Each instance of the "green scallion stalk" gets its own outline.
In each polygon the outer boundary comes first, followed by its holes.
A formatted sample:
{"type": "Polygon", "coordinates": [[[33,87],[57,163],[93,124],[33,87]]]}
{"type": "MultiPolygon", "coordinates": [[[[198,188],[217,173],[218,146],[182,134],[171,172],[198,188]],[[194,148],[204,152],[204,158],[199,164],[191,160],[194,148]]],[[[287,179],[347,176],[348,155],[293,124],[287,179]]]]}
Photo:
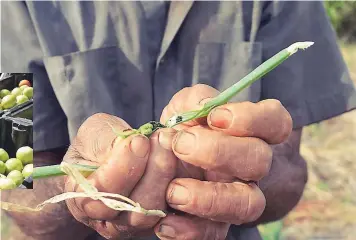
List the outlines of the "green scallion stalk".
{"type": "MultiPolygon", "coordinates": [[[[35,167],[33,170],[32,178],[35,179],[50,177],[61,176],[62,176],[67,174],[61,170],[61,166],[59,165],[49,165],[51,166],[35,167]]],[[[99,168],[97,166],[93,166],[76,164],[72,164],[72,166],[79,170],[84,176],[86,176],[90,175],[90,173],[94,172],[94,171],[99,168]]]]}
{"type": "Polygon", "coordinates": [[[227,103],[230,99],[236,95],[244,89],[252,84],[256,81],[261,78],[279,65],[299,50],[302,49],[304,50],[314,44],[313,42],[298,42],[293,44],[287,48],[282,50],[263,63],[239,81],[221,93],[210,101],[204,104],[203,108],[199,110],[196,110],[176,115],[171,118],[164,124],[168,127],[173,127],[181,123],[189,121],[195,119],[208,116],[209,112],[216,107],[227,103]]]}
{"type": "MultiPolygon", "coordinates": [[[[138,129],[134,129],[121,133],[116,132],[114,128],[113,130],[116,134],[123,139],[134,134],[142,134],[148,137],[155,131],[160,128],[170,127],[170,128],[182,123],[195,119],[208,116],[209,112],[218,106],[225,104],[233,97],[259,79],[275,68],[299,50],[308,48],[315,43],[311,42],[298,42],[281,51],[263,63],[250,73],[232,86],[221,93],[203,106],[202,109],[191,111],[174,116],[167,121],[165,125],[163,125],[158,122],[152,121],[143,125],[138,129]]],[[[57,176],[66,175],[61,169],[60,165],[51,165],[53,166],[38,167],[34,168],[33,175],[33,179],[57,176]]],[[[73,166],[77,168],[82,174],[86,176],[95,171],[98,167],[74,164],[73,166]]]]}

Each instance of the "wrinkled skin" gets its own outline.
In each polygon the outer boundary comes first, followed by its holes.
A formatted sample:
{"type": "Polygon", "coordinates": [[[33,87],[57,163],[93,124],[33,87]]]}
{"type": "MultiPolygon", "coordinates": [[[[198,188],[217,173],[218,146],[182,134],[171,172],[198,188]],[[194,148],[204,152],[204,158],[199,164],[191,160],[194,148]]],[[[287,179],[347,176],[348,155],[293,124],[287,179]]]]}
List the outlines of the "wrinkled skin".
{"type": "MultiPolygon", "coordinates": [[[[122,194],[138,202],[146,209],[170,210],[167,218],[149,217],[136,213],[112,211],[100,202],[89,199],[77,199],[48,207],[46,211],[30,214],[13,212],[9,213],[27,235],[39,239],[83,239],[95,231],[109,239],[127,239],[133,236],[142,236],[155,233],[162,239],[208,240],[225,239],[230,224],[256,225],[261,222],[277,220],[289,212],[298,202],[306,182],[306,168],[304,160],[300,157],[299,148],[301,130],[292,130],[292,120],[285,108],[277,100],[265,100],[258,103],[247,102],[226,104],[212,111],[207,118],[184,123],[172,129],[160,129],[149,138],[135,135],[121,141],[117,138],[110,125],[121,131],[131,127],[120,118],[105,114],[96,114],[87,119],[80,128],[70,148],[51,152],[35,152],[35,166],[60,163],[65,152],[64,161],[101,166],[98,170],[89,177],[90,182],[100,191],[122,194]]],[[[20,191],[8,191],[2,194],[2,200],[32,206],[54,195],[67,191],[81,191],[69,177],[60,177],[35,181],[35,190],[23,198],[20,191]]],[[[162,113],[161,122],[165,122],[168,118],[176,113],[197,109],[207,100],[217,95],[218,91],[206,85],[198,85],[181,90],[175,95],[162,113]]]]}
{"type": "MultiPolygon", "coordinates": [[[[277,100],[266,100],[256,104],[248,102],[227,104],[212,111],[207,118],[185,123],[175,129],[162,129],[152,135],[150,139],[139,135],[132,136],[120,141],[112,131],[107,121],[119,131],[130,128],[123,120],[106,114],[96,114],[83,123],[74,142],[65,157],[64,161],[100,165],[99,169],[89,177],[89,181],[100,191],[118,193],[129,197],[147,209],[167,209],[167,205],[186,214],[170,215],[159,223],[160,219],[156,217],[147,217],[137,213],[117,212],[108,208],[100,202],[87,199],[68,200],[68,207],[76,219],[93,228],[105,237],[118,237],[125,238],[132,235],[136,236],[149,233],[154,226],[157,235],[163,238],[167,235],[177,234],[177,230],[172,230],[176,223],[187,233],[192,233],[192,239],[210,239],[209,235],[217,235],[222,239],[226,235],[230,224],[241,224],[255,221],[262,215],[266,202],[264,195],[255,182],[268,174],[272,161],[272,150],[269,144],[279,144],[288,138],[292,128],[292,119],[285,109],[277,100]],[[196,235],[202,228],[206,229],[203,236],[196,235]],[[95,135],[99,138],[89,138],[95,135]]],[[[192,110],[202,104],[202,100],[216,96],[218,91],[205,85],[197,85],[191,88],[185,88],[176,94],[163,112],[161,122],[165,122],[172,115],[180,112],[192,110]]],[[[81,191],[68,179],[66,186],[67,191],[81,191]]]]}

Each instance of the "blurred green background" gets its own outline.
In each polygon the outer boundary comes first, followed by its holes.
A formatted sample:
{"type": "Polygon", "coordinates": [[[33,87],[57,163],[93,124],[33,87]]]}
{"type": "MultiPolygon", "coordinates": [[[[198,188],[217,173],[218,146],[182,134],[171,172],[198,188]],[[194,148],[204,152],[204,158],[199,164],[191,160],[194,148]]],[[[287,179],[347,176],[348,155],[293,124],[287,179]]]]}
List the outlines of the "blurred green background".
{"type": "MultiPolygon", "coordinates": [[[[265,240],[303,240],[310,239],[347,240],[356,239],[356,132],[356,111],[352,111],[341,116],[306,127],[303,131],[301,153],[308,163],[309,179],[303,197],[295,209],[280,221],[260,226],[258,226],[265,240]]],[[[325,7],[339,39],[339,44],[348,67],[352,79],[356,82],[356,1],[326,1],[325,7]]]]}
{"type": "Polygon", "coordinates": [[[323,4],[325,4],[326,9],[331,21],[339,37],[342,41],[350,43],[356,41],[356,1],[327,1],[323,4]]]}
{"type": "MultiPolygon", "coordinates": [[[[301,201],[293,211],[280,221],[261,226],[259,228],[265,240],[302,240],[309,239],[350,240],[356,239],[356,146],[356,110],[338,117],[306,127],[303,133],[301,152],[308,164],[309,180],[301,201]]],[[[326,1],[325,6],[339,38],[340,47],[351,75],[356,84],[356,1],[326,1]]],[[[2,240],[11,240],[22,239],[23,234],[3,213],[1,229],[2,240]]]]}

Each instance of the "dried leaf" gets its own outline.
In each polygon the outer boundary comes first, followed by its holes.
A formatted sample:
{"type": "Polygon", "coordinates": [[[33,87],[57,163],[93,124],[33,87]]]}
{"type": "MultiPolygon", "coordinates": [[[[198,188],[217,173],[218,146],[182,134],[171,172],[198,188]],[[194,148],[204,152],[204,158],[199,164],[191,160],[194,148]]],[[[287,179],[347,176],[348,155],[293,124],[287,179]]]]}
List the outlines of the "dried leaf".
{"type": "Polygon", "coordinates": [[[84,192],[68,192],[57,195],[49,199],[38,205],[34,208],[27,207],[12,203],[6,202],[1,202],[1,208],[8,211],[23,212],[33,212],[40,211],[47,205],[56,203],[70,199],[77,198],[90,198],[94,200],[99,200],[103,202],[108,207],[118,211],[128,211],[140,213],[149,216],[154,216],[165,217],[166,215],[163,211],[159,210],[147,210],[141,207],[139,203],[137,203],[126,197],[119,194],[108,193],[100,192],[93,186],[90,183],[78,170],[67,163],[63,162],[60,169],[73,179],[76,183],[81,186],[84,192]]]}

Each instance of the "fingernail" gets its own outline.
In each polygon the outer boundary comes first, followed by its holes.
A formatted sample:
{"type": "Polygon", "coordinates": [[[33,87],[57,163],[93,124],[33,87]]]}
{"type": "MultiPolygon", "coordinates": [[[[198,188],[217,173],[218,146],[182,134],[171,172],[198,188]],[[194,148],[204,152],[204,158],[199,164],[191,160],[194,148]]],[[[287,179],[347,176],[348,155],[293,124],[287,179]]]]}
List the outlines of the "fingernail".
{"type": "Polygon", "coordinates": [[[139,135],[134,137],[133,138],[130,143],[130,149],[133,154],[137,157],[142,158],[146,156],[149,150],[149,146],[148,141],[144,136],[139,135]]]}
{"type": "Polygon", "coordinates": [[[173,138],[175,134],[175,132],[167,132],[161,131],[163,132],[159,132],[158,140],[160,144],[163,148],[168,150],[172,150],[172,144],[173,138]]]}
{"type": "Polygon", "coordinates": [[[173,186],[171,186],[171,189],[169,193],[167,201],[168,201],[168,203],[176,205],[185,205],[189,203],[190,199],[190,193],[187,188],[177,184],[173,184],[173,186]]]}
{"type": "Polygon", "coordinates": [[[229,127],[231,124],[233,116],[230,110],[223,108],[215,108],[211,113],[209,118],[210,122],[211,125],[218,128],[225,129],[229,128],[229,127]]]}
{"type": "Polygon", "coordinates": [[[194,150],[195,146],[195,135],[185,131],[180,131],[182,132],[178,133],[174,140],[173,146],[175,151],[181,154],[188,154],[194,150]]]}
{"type": "Polygon", "coordinates": [[[160,225],[158,234],[160,238],[161,237],[165,237],[174,238],[176,237],[176,232],[174,228],[170,226],[166,225],[160,225]]]}

